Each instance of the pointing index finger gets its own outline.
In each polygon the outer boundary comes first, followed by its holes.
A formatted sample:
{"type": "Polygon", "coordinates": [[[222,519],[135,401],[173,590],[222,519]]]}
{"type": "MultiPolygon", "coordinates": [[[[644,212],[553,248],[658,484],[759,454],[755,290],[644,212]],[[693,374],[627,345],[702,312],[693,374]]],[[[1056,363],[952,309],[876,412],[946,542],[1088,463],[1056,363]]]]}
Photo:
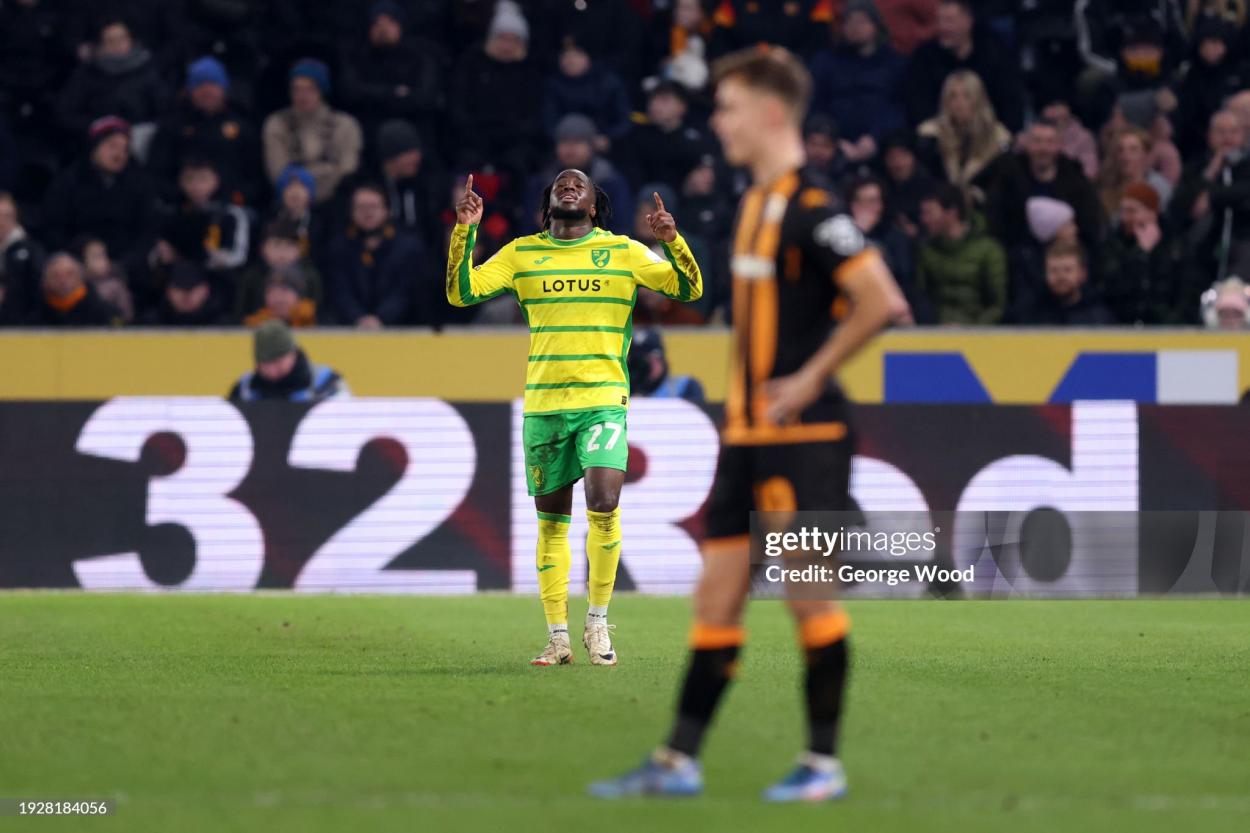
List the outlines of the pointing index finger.
{"type": "Polygon", "coordinates": [[[653,198],[657,207],[660,212],[665,210],[663,202],[658,192],[653,192],[653,198]]]}
{"type": "Polygon", "coordinates": [[[467,194],[472,193],[473,175],[470,173],[467,177],[465,188],[465,193],[467,194]]]}

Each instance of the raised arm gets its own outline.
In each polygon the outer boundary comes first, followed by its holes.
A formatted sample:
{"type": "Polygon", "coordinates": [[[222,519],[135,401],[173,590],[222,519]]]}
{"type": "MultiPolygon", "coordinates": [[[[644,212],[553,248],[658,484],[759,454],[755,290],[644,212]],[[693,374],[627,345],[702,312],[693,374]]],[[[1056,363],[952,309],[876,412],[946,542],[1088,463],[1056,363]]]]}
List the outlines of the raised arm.
{"type": "Polygon", "coordinates": [[[633,256],[635,276],[639,284],[679,301],[695,301],[703,295],[703,283],[699,267],[685,241],[677,232],[675,221],[671,214],[667,212],[658,193],[653,193],[656,211],[647,215],[652,231],[665,253],[665,257],[661,258],[642,244],[631,241],[631,252],[633,256]]]}
{"type": "Polygon", "coordinates": [[[513,270],[503,255],[507,247],[502,249],[484,263],[474,267],[472,261],[472,253],[476,243],[476,231],[483,214],[483,200],[472,189],[473,176],[469,174],[464,193],[456,206],[457,221],[451,236],[446,273],[446,295],[449,302],[456,307],[465,307],[480,303],[511,289],[513,270]]]}

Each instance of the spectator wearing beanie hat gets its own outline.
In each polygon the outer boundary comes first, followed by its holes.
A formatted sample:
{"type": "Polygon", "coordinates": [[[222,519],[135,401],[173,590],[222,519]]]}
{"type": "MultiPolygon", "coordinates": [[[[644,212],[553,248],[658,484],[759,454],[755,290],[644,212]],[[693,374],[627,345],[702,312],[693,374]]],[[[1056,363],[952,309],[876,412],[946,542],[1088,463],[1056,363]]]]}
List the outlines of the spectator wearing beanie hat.
{"type": "Polygon", "coordinates": [[[383,120],[404,119],[413,122],[428,135],[434,135],[438,115],[444,109],[446,84],[441,47],[425,40],[408,36],[405,8],[393,0],[381,0],[368,7],[366,38],[349,48],[344,64],[342,88],[343,104],[361,117],[363,133],[373,137],[383,120]]]}
{"type": "Polygon", "coordinates": [[[457,154],[449,161],[460,167],[473,168],[490,162],[522,180],[537,163],[545,138],[541,117],[543,105],[543,73],[529,58],[529,26],[518,4],[512,0],[499,0],[482,47],[464,53],[452,74],[449,100],[457,104],[450,109],[451,139],[457,154]]]}
{"type": "Polygon", "coordinates": [[[303,402],[316,402],[333,397],[351,395],[339,373],[329,367],[313,364],[298,344],[288,325],[280,320],[269,320],[259,326],[253,336],[254,370],[245,373],[229,392],[228,399],[234,403],[268,400],[303,402]]]}
{"type": "Polygon", "coordinates": [[[291,164],[284,168],[275,183],[275,203],[271,212],[271,218],[289,221],[297,228],[303,256],[317,258],[323,254],[322,246],[325,241],[326,226],[321,211],[315,204],[317,193],[317,184],[311,173],[300,165],[291,164]]]}
{"type": "Polygon", "coordinates": [[[1017,323],[1025,321],[1038,302],[1046,293],[1045,251],[1056,242],[1068,244],[1080,242],[1076,221],[1076,212],[1070,204],[1051,197],[1036,196],[1027,198],[1025,205],[1027,236],[1008,248],[1008,309],[1004,320],[1008,323],[1017,323]]]}
{"type": "Polygon", "coordinates": [[[147,176],[130,161],[129,122],[115,116],[107,116],[93,121],[87,133],[91,151],[56,177],[46,191],[42,211],[41,240],[52,250],[67,248],[80,235],[91,235],[102,240],[115,258],[132,277],[145,266],[147,253],[153,243],[156,227],[155,196],[147,176]]]}
{"type": "Polygon", "coordinates": [[[1103,212],[1096,189],[1086,177],[1079,162],[1062,153],[1062,134],[1055,125],[1045,121],[1036,121],[1022,134],[1019,151],[1003,154],[994,165],[996,177],[988,189],[986,214],[989,230],[1010,248],[1030,242],[1027,207],[1033,197],[1046,196],[1065,203],[1074,209],[1082,243],[1092,251],[1103,235],[1103,212]]]}
{"type": "Polygon", "coordinates": [[[235,109],[230,102],[231,83],[224,66],[214,57],[204,56],[188,65],[184,91],[172,113],[161,120],[148,157],[148,167],[163,189],[162,197],[171,202],[177,200],[176,181],[181,162],[191,156],[209,159],[221,176],[221,198],[236,204],[256,205],[263,185],[260,143],[254,124],[235,109]]]}
{"type": "Polygon", "coordinates": [[[1120,324],[1170,325],[1197,323],[1198,300],[1203,287],[1197,278],[1183,237],[1171,234],[1160,216],[1160,199],[1153,187],[1143,182],[1134,182],[1123,187],[1117,226],[1102,248],[1101,284],[1103,298],[1120,324]]]}
{"type": "Polygon", "coordinates": [[[330,75],[327,66],[318,59],[304,58],[294,63],[289,74],[291,106],[270,115],[265,121],[262,129],[265,169],[270,180],[274,182],[288,165],[297,164],[308,169],[316,181],[316,202],[321,205],[331,200],[340,182],[358,169],[362,147],[362,133],[358,121],[349,114],[331,109],[325,101],[330,91],[330,75]]]}

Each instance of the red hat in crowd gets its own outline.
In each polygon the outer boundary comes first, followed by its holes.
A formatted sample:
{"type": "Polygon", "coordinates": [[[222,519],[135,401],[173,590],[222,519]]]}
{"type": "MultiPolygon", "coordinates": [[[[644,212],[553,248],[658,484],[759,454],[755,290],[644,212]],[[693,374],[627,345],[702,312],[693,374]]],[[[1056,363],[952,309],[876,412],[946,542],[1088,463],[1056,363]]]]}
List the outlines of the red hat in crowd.
{"type": "Polygon", "coordinates": [[[110,136],[122,133],[129,136],[131,129],[130,123],[121,117],[111,115],[98,118],[91,123],[88,129],[88,136],[90,143],[93,148],[110,136]]]}

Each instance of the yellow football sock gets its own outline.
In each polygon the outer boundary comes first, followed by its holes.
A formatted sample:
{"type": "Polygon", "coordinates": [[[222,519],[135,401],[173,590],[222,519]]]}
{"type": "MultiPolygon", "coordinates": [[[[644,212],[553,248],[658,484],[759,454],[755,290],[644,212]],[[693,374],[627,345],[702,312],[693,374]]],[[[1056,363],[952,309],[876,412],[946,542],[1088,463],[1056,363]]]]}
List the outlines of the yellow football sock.
{"type": "Polygon", "coordinates": [[[620,509],[618,507],[610,512],[587,511],[589,526],[586,549],[589,564],[588,577],[588,588],[589,604],[593,607],[606,607],[610,602],[617,572],[621,546],[620,509]]]}
{"type": "Polygon", "coordinates": [[[537,512],[539,530],[536,555],[540,595],[548,625],[567,624],[567,602],[571,555],[568,534],[571,516],[560,514],[537,512]]]}

